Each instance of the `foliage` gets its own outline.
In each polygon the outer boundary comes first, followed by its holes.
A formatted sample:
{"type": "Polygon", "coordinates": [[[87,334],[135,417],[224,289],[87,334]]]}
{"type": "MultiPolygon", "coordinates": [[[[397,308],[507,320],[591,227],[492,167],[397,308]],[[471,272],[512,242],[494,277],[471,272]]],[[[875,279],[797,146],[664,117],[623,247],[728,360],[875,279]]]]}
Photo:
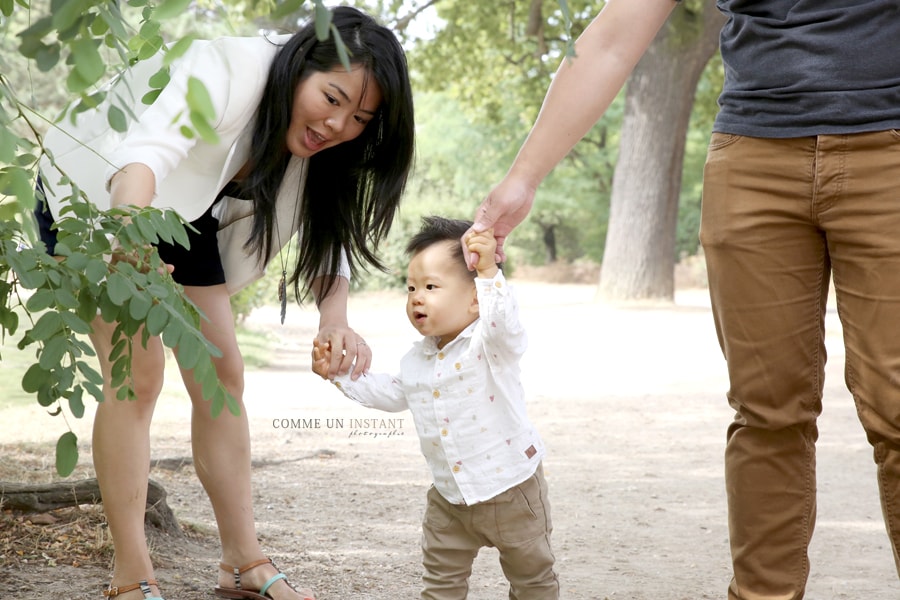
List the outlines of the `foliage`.
{"type": "MultiPolygon", "coordinates": [[[[82,417],[86,395],[102,402],[104,379],[86,359],[95,352],[79,335],[89,334],[96,319],[116,324],[111,359],[111,386],[119,400],[133,399],[130,358],[131,343],[145,343],[150,335],[160,335],[164,346],[180,348],[177,357],[181,367],[192,371],[216,415],[226,404],[233,413],[239,408],[218,381],[210,358],[219,352],[198,331],[202,316],[167,273],[150,245],[160,240],[186,242],[185,225],[175,213],[148,209],[119,208],[101,212],[55,163],[43,146],[43,133],[60,109],[59,94],[42,92],[64,83],[67,115],[73,116],[101,105],[107,94],[102,84],[118,71],[164,52],[163,67],[150,81],[157,92],[168,83],[167,67],[186,51],[195,35],[184,32],[169,46],[163,23],[204,7],[189,0],[129,0],[122,2],[99,0],[0,0],[0,209],[0,337],[13,339],[20,351],[31,349],[34,361],[25,371],[21,386],[54,415],[82,417]],[[57,220],[59,243],[54,260],[35,239],[30,213],[36,204],[35,183],[40,157],[46,156],[57,173],[44,173],[45,184],[59,186],[70,205],[57,220]],[[112,254],[129,260],[109,260],[112,254]]],[[[183,134],[214,141],[213,108],[204,88],[191,81],[187,97],[191,124],[183,134]]],[[[246,14],[284,15],[297,11],[307,0],[249,0],[239,3],[246,14]]],[[[57,445],[56,468],[61,475],[70,474],[78,459],[76,435],[70,430],[62,434],[57,445]]],[[[130,107],[112,104],[107,113],[108,124],[122,132],[133,115],[130,107]]],[[[314,0],[313,7],[324,35],[332,30],[321,0],[314,0]]]]}
{"type": "MultiPolygon", "coordinates": [[[[445,25],[432,39],[418,41],[411,53],[417,83],[417,168],[411,188],[422,192],[406,195],[407,210],[419,212],[422,201],[433,206],[438,198],[453,210],[462,205],[467,219],[487,193],[502,177],[534,121],[550,81],[572,40],[579,35],[597,13],[597,3],[512,0],[501,3],[475,3],[462,0],[443,0],[435,5],[445,25]],[[534,28],[529,9],[540,6],[544,25],[534,28]],[[571,33],[564,32],[563,3],[570,9],[571,33]],[[432,92],[440,94],[440,104],[421,100],[432,92]]],[[[570,261],[584,257],[600,263],[604,252],[612,177],[617,160],[623,101],[621,95],[592,130],[539,186],[530,216],[514,232],[507,244],[507,252],[526,264],[543,264],[547,259],[542,237],[544,229],[555,228],[559,259],[570,261]]],[[[721,84],[721,63],[716,56],[706,70],[696,94],[682,180],[677,255],[696,253],[702,169],[709,129],[717,109],[716,100],[721,84]]],[[[700,0],[689,0],[686,7],[695,10],[700,0]]]]}

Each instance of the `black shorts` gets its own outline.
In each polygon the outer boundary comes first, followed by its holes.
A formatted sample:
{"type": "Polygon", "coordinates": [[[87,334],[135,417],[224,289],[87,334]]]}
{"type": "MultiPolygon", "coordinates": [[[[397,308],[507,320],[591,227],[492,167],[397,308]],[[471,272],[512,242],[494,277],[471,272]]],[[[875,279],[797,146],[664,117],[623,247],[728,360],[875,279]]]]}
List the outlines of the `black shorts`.
{"type": "MultiPolygon", "coordinates": [[[[190,250],[178,244],[171,244],[161,241],[155,245],[163,262],[174,266],[173,279],[178,283],[185,286],[209,286],[225,284],[225,276],[218,248],[217,238],[218,220],[212,214],[212,205],[202,216],[190,223],[198,231],[186,230],[190,244],[190,250]]],[[[34,212],[41,240],[45,245],[48,253],[54,256],[57,240],[56,230],[52,228],[54,219],[44,198],[44,191],[40,177],[37,178],[36,188],[38,200],[34,212]]]]}

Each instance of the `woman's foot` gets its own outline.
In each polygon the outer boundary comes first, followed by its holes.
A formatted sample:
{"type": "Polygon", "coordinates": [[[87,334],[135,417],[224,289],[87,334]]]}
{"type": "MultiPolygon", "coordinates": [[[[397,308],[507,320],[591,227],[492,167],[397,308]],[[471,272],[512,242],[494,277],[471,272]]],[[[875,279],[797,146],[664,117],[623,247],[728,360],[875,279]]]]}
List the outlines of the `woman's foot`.
{"type": "Polygon", "coordinates": [[[108,588],[102,592],[103,598],[115,598],[115,600],[161,600],[161,595],[156,581],[152,579],[148,579],[136,583],[117,585],[110,584],[108,588]]]}
{"type": "Polygon", "coordinates": [[[296,590],[289,584],[285,575],[281,573],[270,559],[265,558],[236,568],[221,562],[218,578],[218,584],[214,591],[218,596],[234,600],[315,600],[313,593],[308,590],[296,590]]]}

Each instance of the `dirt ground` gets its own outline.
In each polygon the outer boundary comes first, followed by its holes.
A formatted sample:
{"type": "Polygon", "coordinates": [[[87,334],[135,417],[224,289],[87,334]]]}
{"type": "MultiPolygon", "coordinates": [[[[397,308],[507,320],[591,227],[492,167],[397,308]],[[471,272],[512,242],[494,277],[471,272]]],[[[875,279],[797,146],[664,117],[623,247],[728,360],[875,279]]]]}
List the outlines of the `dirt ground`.
{"type": "MultiPolygon", "coordinates": [[[[675,305],[615,309],[594,303],[594,286],[517,283],[531,345],[522,368],[530,414],[549,448],[544,464],[551,493],[555,553],[564,599],[690,600],[723,599],[730,575],[722,462],[725,428],[732,415],[724,400],[727,382],[704,291],[680,291],[675,305]]],[[[272,331],[278,361],[266,369],[247,372],[246,387],[252,427],[257,524],[263,546],[294,582],[314,588],[321,600],[417,599],[420,584],[419,529],[429,477],[408,413],[384,414],[355,406],[310,372],[307,359],[317,322],[314,311],[290,307],[285,326],[278,325],[271,309],[255,312],[250,324],[272,331]],[[393,422],[355,420],[393,418],[393,422]]],[[[871,454],[843,383],[839,324],[833,310],[828,317],[829,364],[819,446],[819,519],[811,550],[812,569],[807,599],[897,600],[900,588],[882,522],[871,454]]],[[[2,514],[6,548],[0,548],[0,599],[97,598],[110,573],[108,541],[99,511],[84,507],[76,515],[56,513],[57,523],[40,524],[41,518],[2,514]],[[35,547],[35,530],[47,548],[35,547]],[[71,548],[69,555],[60,557],[58,548],[71,548]]],[[[169,491],[168,502],[189,535],[179,538],[152,536],[161,589],[169,600],[211,600],[218,551],[213,514],[189,463],[177,469],[156,467],[151,475],[169,491]]],[[[23,480],[52,479],[52,444],[63,426],[34,407],[0,413],[0,480],[13,474],[23,480]]],[[[417,334],[405,319],[402,296],[381,293],[352,299],[351,324],[366,337],[375,354],[374,370],[391,371],[417,334]]],[[[153,425],[153,458],[181,460],[189,457],[189,408],[173,371],[153,425]]],[[[507,596],[495,551],[486,549],[478,556],[471,582],[470,600],[496,600],[507,596]]],[[[76,477],[90,476],[90,415],[73,425],[80,439],[81,461],[76,477]]]]}

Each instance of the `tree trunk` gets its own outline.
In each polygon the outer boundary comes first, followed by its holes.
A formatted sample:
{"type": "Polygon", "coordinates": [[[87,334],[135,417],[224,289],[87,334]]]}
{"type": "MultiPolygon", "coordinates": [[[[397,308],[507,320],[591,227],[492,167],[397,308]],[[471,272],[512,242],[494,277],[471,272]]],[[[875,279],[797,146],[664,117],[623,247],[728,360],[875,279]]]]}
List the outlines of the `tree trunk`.
{"type": "MultiPolygon", "coordinates": [[[[25,484],[0,481],[0,504],[3,508],[31,512],[45,512],[50,510],[87,504],[98,504],[102,502],[97,480],[93,478],[77,481],[65,481],[43,484],[25,484]]],[[[162,485],[151,479],[148,483],[148,489],[145,522],[170,535],[181,536],[182,531],[171,509],[166,502],[167,493],[162,485]]]]}
{"type": "Polygon", "coordinates": [[[717,48],[718,36],[723,20],[714,2],[703,0],[677,8],[636,67],[627,85],[619,155],[613,178],[608,231],[600,277],[599,295],[603,301],[620,302],[651,299],[672,301],[674,297],[674,274],[678,203],[687,130],[696,87],[705,66],[717,48]]]}

